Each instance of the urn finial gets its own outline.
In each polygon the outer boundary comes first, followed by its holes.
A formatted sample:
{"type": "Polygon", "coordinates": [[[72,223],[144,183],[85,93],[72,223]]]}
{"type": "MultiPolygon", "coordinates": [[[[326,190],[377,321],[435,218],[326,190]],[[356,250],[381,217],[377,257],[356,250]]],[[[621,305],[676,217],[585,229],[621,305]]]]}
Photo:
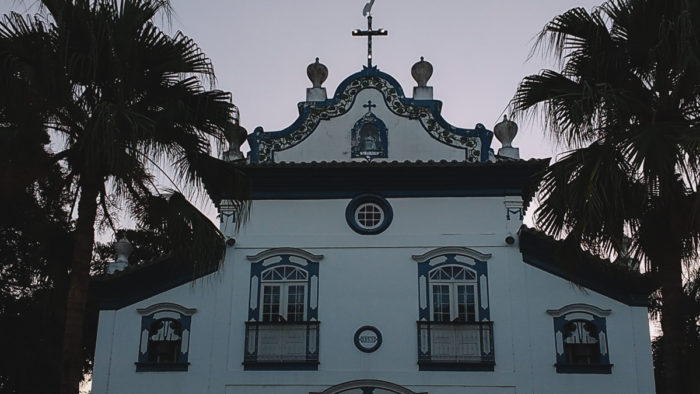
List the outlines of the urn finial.
{"type": "Polygon", "coordinates": [[[518,130],[517,124],[508,118],[505,114],[502,121],[495,125],[494,129],[494,133],[496,137],[502,145],[498,152],[499,155],[515,159],[519,159],[519,149],[512,146],[512,142],[517,134],[518,130]]]}
{"type": "Polygon", "coordinates": [[[130,243],[126,237],[122,237],[122,239],[114,243],[114,248],[116,256],[116,261],[109,263],[107,269],[108,274],[114,274],[115,272],[124,270],[128,265],[128,259],[130,255],[134,249],[133,245],[130,243]]]}
{"type": "Polygon", "coordinates": [[[327,78],[328,74],[328,70],[326,66],[319,62],[319,58],[317,56],[314,63],[310,64],[307,68],[307,75],[311,82],[313,88],[320,88],[323,83],[327,78]]]}
{"type": "Polygon", "coordinates": [[[224,154],[224,161],[232,161],[244,159],[243,154],[240,150],[240,146],[247,140],[247,130],[243,127],[236,121],[236,122],[228,124],[224,130],[224,134],[229,144],[229,149],[224,154]]]}
{"type": "Polygon", "coordinates": [[[428,81],[431,77],[433,73],[433,69],[432,64],[424,60],[424,57],[421,56],[420,61],[416,63],[412,66],[411,72],[412,76],[417,83],[419,87],[426,87],[428,81]]]}

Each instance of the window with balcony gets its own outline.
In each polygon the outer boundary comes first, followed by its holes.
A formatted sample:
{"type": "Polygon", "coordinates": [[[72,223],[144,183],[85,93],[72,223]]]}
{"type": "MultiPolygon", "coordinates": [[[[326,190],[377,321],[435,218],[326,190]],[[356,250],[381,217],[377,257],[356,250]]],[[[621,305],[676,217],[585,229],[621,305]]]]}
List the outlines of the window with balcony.
{"type": "Polygon", "coordinates": [[[252,261],[251,270],[249,315],[246,327],[244,366],[246,370],[265,369],[317,369],[318,361],[319,328],[317,302],[318,304],[318,261],[323,258],[298,249],[285,248],[269,250],[248,258],[252,261]]]}
{"type": "Polygon", "coordinates": [[[187,371],[189,364],[188,359],[191,316],[195,313],[195,309],[186,308],[176,304],[168,303],[160,303],[149,307],[136,310],[142,315],[141,322],[141,334],[138,358],[136,365],[136,371],[187,371]]]}
{"type": "Polygon", "coordinates": [[[451,248],[440,248],[422,255],[412,257],[418,262],[419,288],[418,355],[419,369],[424,370],[493,370],[495,364],[493,344],[493,324],[490,319],[486,260],[491,257],[468,248],[455,247],[451,248]]]}
{"type": "Polygon", "coordinates": [[[556,361],[555,368],[558,373],[589,373],[610,374],[612,370],[608,349],[607,340],[606,317],[612,311],[585,304],[572,304],[557,310],[547,310],[549,314],[553,316],[556,348],[556,361]]]}

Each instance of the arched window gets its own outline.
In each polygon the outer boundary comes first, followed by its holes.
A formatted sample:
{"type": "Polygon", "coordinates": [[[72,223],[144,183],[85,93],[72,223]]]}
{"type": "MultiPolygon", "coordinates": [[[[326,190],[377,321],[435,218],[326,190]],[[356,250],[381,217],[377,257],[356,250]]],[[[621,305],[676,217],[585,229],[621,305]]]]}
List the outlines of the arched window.
{"type": "Polygon", "coordinates": [[[448,265],[432,270],[429,276],[430,280],[431,310],[431,321],[440,322],[473,322],[478,321],[477,294],[477,287],[476,272],[470,268],[454,265],[448,265]]]}
{"type": "Polygon", "coordinates": [[[556,370],[560,373],[611,373],[612,364],[610,362],[607,341],[606,317],[612,311],[585,304],[572,304],[557,310],[548,310],[547,312],[554,317],[554,321],[556,352],[556,370]]]}
{"type": "Polygon", "coordinates": [[[493,370],[495,363],[493,343],[493,324],[490,320],[488,289],[488,276],[486,260],[492,256],[465,247],[445,247],[432,250],[422,255],[412,256],[418,263],[419,308],[418,335],[419,346],[418,353],[419,370],[493,370]]]}
{"type": "Polygon", "coordinates": [[[251,268],[249,315],[246,324],[246,337],[244,357],[244,366],[245,370],[294,369],[317,369],[318,363],[319,328],[318,311],[319,262],[324,256],[314,255],[297,248],[274,248],[247,257],[252,262],[251,268]]]}
{"type": "Polygon", "coordinates": [[[262,307],[260,313],[260,320],[263,322],[300,322],[306,320],[306,311],[307,287],[308,273],[300,268],[289,266],[278,266],[263,271],[261,276],[262,292],[262,307]]]}

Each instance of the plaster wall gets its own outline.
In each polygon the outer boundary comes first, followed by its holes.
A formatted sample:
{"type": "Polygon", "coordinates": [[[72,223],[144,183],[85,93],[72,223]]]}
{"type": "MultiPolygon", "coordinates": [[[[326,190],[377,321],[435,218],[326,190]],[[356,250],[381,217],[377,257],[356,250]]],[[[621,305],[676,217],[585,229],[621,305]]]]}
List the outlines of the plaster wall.
{"type": "Polygon", "coordinates": [[[319,392],[334,384],[357,379],[378,379],[400,384],[416,392],[435,394],[470,393],[500,394],[523,393],[654,393],[646,309],[628,306],[597,293],[576,287],[567,281],[523,263],[517,244],[505,245],[504,236],[522,224],[517,214],[507,220],[504,197],[388,199],[394,212],[392,225],[383,233],[371,236],[355,234],[344,220],[348,200],[254,201],[249,222],[235,235],[231,222],[223,226],[237,239],[236,246],[228,249],[224,266],[217,273],[116,311],[101,312],[93,393],[201,393],[254,394],[319,392]],[[493,256],[487,260],[491,320],[494,324],[495,371],[419,371],[417,364],[418,276],[417,263],[411,257],[442,246],[466,246],[493,256]],[[320,364],[317,371],[243,371],[245,323],[248,314],[251,262],[245,257],[273,247],[297,247],[325,257],[319,263],[320,364]],[[613,371],[611,375],[556,374],[553,319],[545,310],[582,302],[612,311],[607,318],[608,341],[613,371]],[[192,317],[188,372],[135,372],[141,320],[136,310],[161,302],[172,302],[198,310],[192,317]],[[361,353],[353,343],[354,332],[363,325],[373,325],[382,332],[383,344],[375,353],[361,353]]]}
{"type": "Polygon", "coordinates": [[[368,111],[364,106],[371,100],[376,107],[371,110],[376,116],[384,122],[388,130],[388,158],[376,158],[371,160],[376,162],[393,161],[465,160],[466,154],[464,149],[449,146],[435,139],[424,129],[419,120],[402,117],[395,114],[388,108],[380,91],[372,88],[368,88],[358,93],[352,106],[348,112],[336,118],[321,121],[316,129],[302,143],[285,150],[274,153],[274,161],[279,162],[343,161],[364,161],[364,158],[351,158],[351,131],[356,122],[368,111]]]}

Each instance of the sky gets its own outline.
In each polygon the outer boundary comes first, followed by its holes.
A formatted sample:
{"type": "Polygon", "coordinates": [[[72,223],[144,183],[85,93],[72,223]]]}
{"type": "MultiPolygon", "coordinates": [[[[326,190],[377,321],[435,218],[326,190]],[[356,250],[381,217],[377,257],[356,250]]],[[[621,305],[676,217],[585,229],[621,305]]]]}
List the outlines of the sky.
{"type": "MultiPolygon", "coordinates": [[[[296,103],[305,100],[305,89],[311,86],[305,68],[317,58],[330,69],[325,86],[330,97],[342,80],[361,69],[366,62],[366,38],[351,37],[352,29],[368,27],[361,12],[367,0],[257,0],[253,1],[227,0],[171,0],[175,11],[171,31],[180,30],[193,38],[212,59],[217,75],[217,88],[232,92],[235,104],[240,108],[243,126],[251,132],[259,125],[269,132],[283,129],[293,122],[298,114],[296,103]]],[[[443,101],[443,117],[455,126],[470,128],[481,122],[490,130],[499,121],[520,80],[525,76],[556,65],[555,61],[545,61],[537,54],[528,61],[536,36],[546,23],[558,14],[576,6],[593,7],[600,1],[580,0],[497,0],[489,1],[451,0],[376,0],[373,9],[373,27],[388,29],[389,36],[375,38],[373,44],[374,64],[397,79],[409,96],[415,83],[410,74],[411,66],[423,56],[433,65],[434,73],[430,81],[436,99],[443,101]]],[[[524,158],[549,157],[559,151],[543,133],[537,122],[521,122],[519,134],[514,142],[524,158]]],[[[494,148],[501,145],[494,139],[494,148]]]]}
{"type": "MultiPolygon", "coordinates": [[[[171,0],[174,12],[171,22],[160,17],[156,22],[172,34],[180,31],[192,38],[211,59],[217,76],[216,88],[230,92],[241,113],[241,123],[250,133],[259,125],[266,131],[280,130],[291,124],[298,115],[296,103],[305,100],[305,90],[312,85],[306,75],[306,67],[317,58],[330,69],[325,86],[330,98],[342,80],[361,69],[366,62],[367,50],[366,38],[352,37],[351,30],[368,27],[361,11],[368,0],[171,0]]],[[[410,97],[415,83],[410,74],[411,67],[422,56],[433,65],[434,73],[428,84],[434,88],[434,98],[443,101],[443,117],[456,127],[471,128],[482,122],[490,131],[501,118],[521,79],[544,68],[556,68],[555,59],[545,59],[537,52],[531,57],[534,39],[549,20],[578,5],[589,9],[600,4],[600,0],[499,0],[483,1],[461,0],[376,0],[373,7],[373,27],[389,30],[389,36],[374,38],[373,61],[380,69],[396,78],[410,97]]],[[[520,130],[513,143],[524,159],[551,157],[565,148],[553,143],[542,130],[540,122],[535,119],[519,121],[520,130]]],[[[35,0],[0,0],[0,14],[11,10],[23,13],[33,13],[39,3],[35,0]]],[[[216,211],[211,204],[201,203],[204,210],[216,222],[216,211]]],[[[501,145],[495,138],[492,146],[496,151],[501,145]]]]}

